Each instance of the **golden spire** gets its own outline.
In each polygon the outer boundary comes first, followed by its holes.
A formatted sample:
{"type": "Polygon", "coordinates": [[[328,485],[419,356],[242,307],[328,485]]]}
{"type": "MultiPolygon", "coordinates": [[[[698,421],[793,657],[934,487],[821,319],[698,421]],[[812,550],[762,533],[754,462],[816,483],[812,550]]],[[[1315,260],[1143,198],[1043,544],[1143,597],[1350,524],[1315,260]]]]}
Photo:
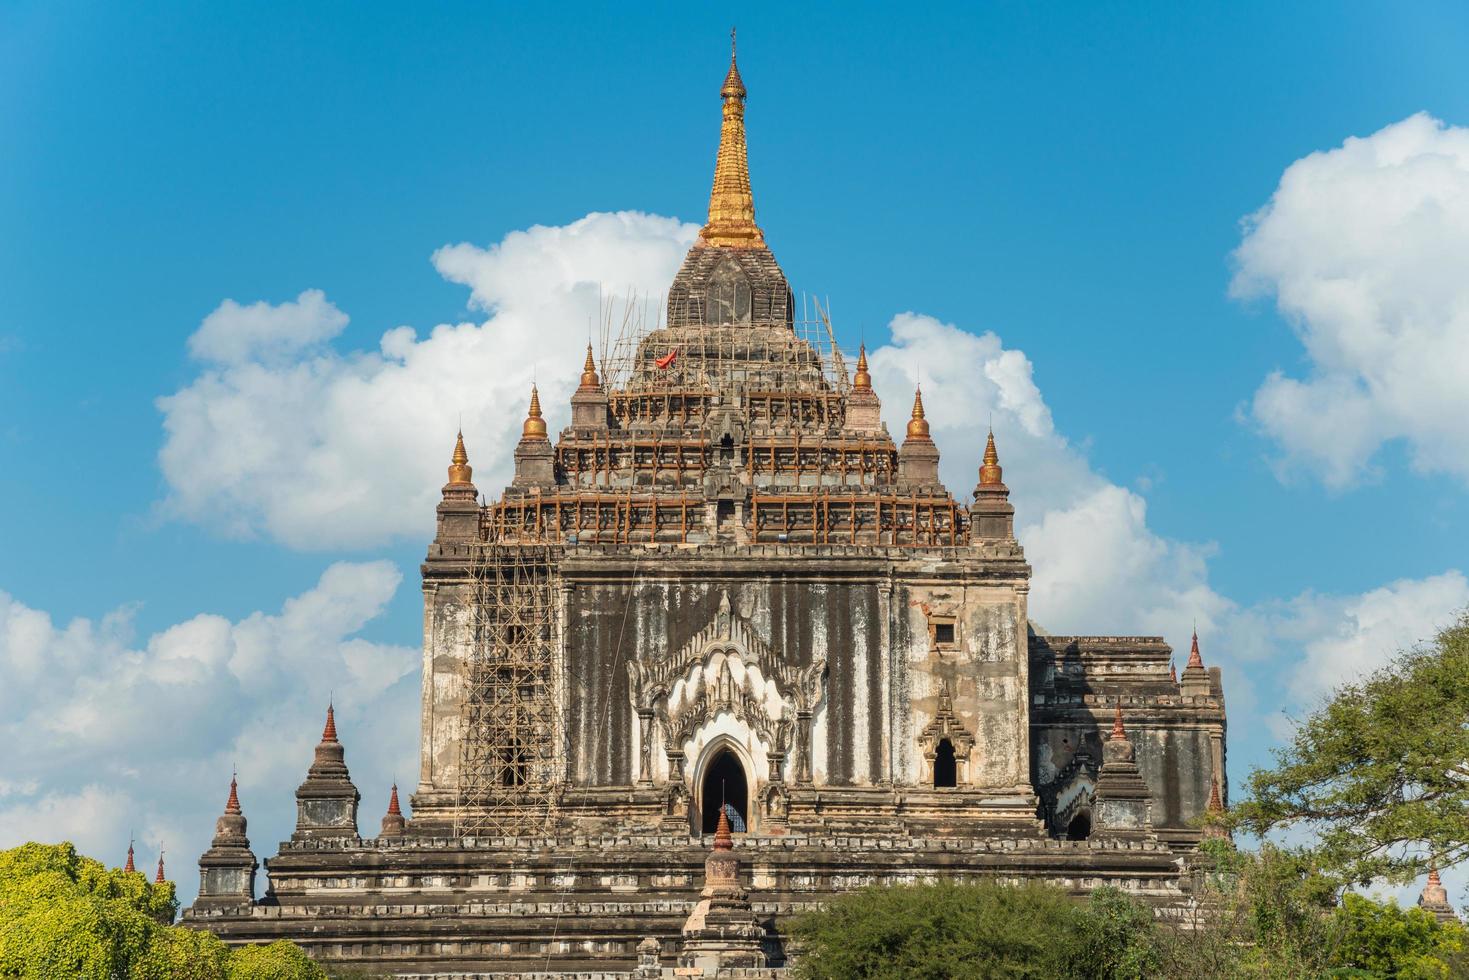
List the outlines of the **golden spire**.
{"type": "Polygon", "coordinates": [[[988,435],[987,443],[983,456],[983,463],[980,469],[980,485],[1000,485],[1002,481],[1002,469],[999,462],[992,428],[988,435]]]}
{"type": "Polygon", "coordinates": [[[524,439],[547,439],[547,426],[542,416],[537,387],[533,384],[528,416],[524,422],[522,434],[524,439]]]}
{"type": "Polygon", "coordinates": [[[461,430],[457,437],[456,445],[453,452],[451,464],[448,469],[449,484],[459,486],[472,484],[472,468],[468,462],[468,458],[461,430]]]}
{"type": "Polygon", "coordinates": [[[700,239],[707,244],[725,247],[755,247],[763,245],[763,236],[755,221],[753,199],[750,185],[743,114],[746,90],[738,71],[735,56],[735,31],[731,31],[731,65],[721,90],[723,102],[723,122],[710,201],[708,222],[700,232],[700,239]]]}
{"type": "Polygon", "coordinates": [[[870,391],[872,386],[865,350],[865,343],[859,349],[859,356],[853,382],[854,390],[870,391]]]}
{"type": "Polygon", "coordinates": [[[579,387],[583,390],[597,389],[600,385],[600,380],[596,371],[591,343],[588,343],[586,357],[579,387]]]}
{"type": "Polygon", "coordinates": [[[907,426],[907,437],[911,439],[930,439],[930,427],[925,418],[921,395],[921,386],[915,390],[915,398],[911,418],[907,426]]]}

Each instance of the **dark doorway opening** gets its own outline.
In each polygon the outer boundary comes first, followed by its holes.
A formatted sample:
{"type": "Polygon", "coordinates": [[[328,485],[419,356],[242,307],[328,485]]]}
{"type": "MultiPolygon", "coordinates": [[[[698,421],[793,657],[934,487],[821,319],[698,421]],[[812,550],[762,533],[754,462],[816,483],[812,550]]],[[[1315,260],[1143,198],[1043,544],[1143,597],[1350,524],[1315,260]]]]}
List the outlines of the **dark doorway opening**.
{"type": "Polygon", "coordinates": [[[1089,838],[1091,829],[1090,812],[1084,811],[1075,816],[1071,821],[1066,832],[1066,839],[1074,841],[1083,841],[1089,838]]]}
{"type": "Polygon", "coordinates": [[[730,820],[732,831],[743,832],[747,826],[749,817],[747,777],[742,765],[733,753],[726,749],[720,751],[708,767],[703,781],[701,801],[701,832],[711,834],[716,831],[721,803],[729,805],[733,810],[730,820]]]}
{"type": "Polygon", "coordinates": [[[957,787],[957,768],[954,748],[950,740],[946,738],[938,743],[934,763],[934,787],[939,788],[946,788],[957,787]]]}

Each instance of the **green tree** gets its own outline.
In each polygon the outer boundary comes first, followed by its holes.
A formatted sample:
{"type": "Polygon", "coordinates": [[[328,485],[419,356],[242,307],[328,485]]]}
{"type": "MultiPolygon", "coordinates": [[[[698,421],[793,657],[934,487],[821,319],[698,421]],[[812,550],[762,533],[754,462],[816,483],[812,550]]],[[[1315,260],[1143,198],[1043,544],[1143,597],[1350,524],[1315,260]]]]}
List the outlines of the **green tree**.
{"type": "Polygon", "coordinates": [[[1074,927],[1076,954],[1073,959],[1078,975],[1109,980],[1144,980],[1158,976],[1162,966],[1159,944],[1160,936],[1153,909],[1126,896],[1123,892],[1111,887],[1101,887],[1092,892],[1074,927]]]}
{"type": "Polygon", "coordinates": [[[1037,884],[1012,885],[983,881],[974,883],[943,882],[895,887],[874,886],[838,898],[821,910],[798,917],[791,930],[799,953],[794,965],[795,976],[809,980],[864,978],[1082,978],[1105,980],[1154,976],[1156,964],[1151,913],[1112,889],[1102,889],[1086,904],[1076,902],[1063,889],[1037,884]]]}
{"type": "Polygon", "coordinates": [[[1419,908],[1400,908],[1395,902],[1379,903],[1348,892],[1334,915],[1340,938],[1330,961],[1334,966],[1365,971],[1372,976],[1420,979],[1444,978],[1469,972],[1469,963],[1464,962],[1465,929],[1457,923],[1441,923],[1431,914],[1419,908]]]}
{"type": "Polygon", "coordinates": [[[172,882],[152,883],[143,874],[119,870],[78,854],[72,844],[26,844],[0,853],[0,977],[33,980],[194,980],[325,980],[326,973],[289,942],[231,952],[214,936],[171,925],[178,907],[172,882]]]}
{"type": "Polygon", "coordinates": [[[328,975],[324,969],[313,961],[295,944],[283,940],[264,945],[240,947],[233,950],[229,958],[227,976],[228,980],[328,980],[328,975]]]}
{"type": "Polygon", "coordinates": [[[1298,727],[1289,745],[1276,752],[1276,767],[1251,774],[1248,798],[1231,812],[1234,823],[1259,837],[1291,826],[1307,829],[1317,837],[1315,849],[1323,867],[1346,882],[1366,883],[1381,878],[1402,883],[1420,874],[1430,860],[1447,867],[1469,856],[1469,614],[1464,615],[1426,646],[1399,654],[1391,664],[1359,682],[1344,685],[1298,727]]]}

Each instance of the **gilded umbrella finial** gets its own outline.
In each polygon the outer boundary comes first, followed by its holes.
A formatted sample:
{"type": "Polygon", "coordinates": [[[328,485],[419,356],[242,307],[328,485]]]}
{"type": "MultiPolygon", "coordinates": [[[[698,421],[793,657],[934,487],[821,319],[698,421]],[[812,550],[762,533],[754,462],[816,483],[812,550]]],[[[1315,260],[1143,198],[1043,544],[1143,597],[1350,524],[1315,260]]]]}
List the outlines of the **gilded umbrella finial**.
{"type": "Polygon", "coordinates": [[[925,416],[920,387],[915,390],[915,398],[910,421],[907,426],[907,437],[913,439],[930,439],[930,428],[925,416]]]}
{"type": "Polygon", "coordinates": [[[988,435],[986,447],[983,456],[983,463],[980,469],[980,485],[998,485],[1002,483],[1002,468],[999,462],[992,428],[988,435]]]}
{"type": "Polygon", "coordinates": [[[449,484],[459,486],[472,484],[472,468],[469,463],[461,429],[458,434],[450,465],[448,469],[449,484]]]}
{"type": "Polygon", "coordinates": [[[853,380],[853,390],[870,390],[872,386],[864,343],[859,347],[859,356],[853,380]]]}
{"type": "Polygon", "coordinates": [[[534,439],[547,439],[547,426],[542,416],[537,387],[533,384],[528,414],[523,426],[522,434],[523,438],[534,439]]]}

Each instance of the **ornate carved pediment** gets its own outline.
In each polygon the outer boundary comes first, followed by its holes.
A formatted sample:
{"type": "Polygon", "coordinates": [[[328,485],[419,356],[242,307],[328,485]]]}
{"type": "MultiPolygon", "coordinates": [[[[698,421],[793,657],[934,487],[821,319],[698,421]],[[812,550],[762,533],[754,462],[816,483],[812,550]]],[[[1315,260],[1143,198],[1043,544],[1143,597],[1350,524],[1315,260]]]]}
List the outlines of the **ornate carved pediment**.
{"type": "Polygon", "coordinates": [[[793,726],[798,715],[811,713],[822,697],[826,664],[821,658],[802,669],[779,657],[746,620],[736,615],[725,592],[710,623],[678,649],[663,657],[633,659],[627,663],[635,709],[654,714],[662,725],[668,749],[680,747],[711,719],[725,712],[750,728],[766,744],[768,751],[784,753],[790,750],[793,726]]]}
{"type": "Polygon", "coordinates": [[[974,744],[974,736],[962,725],[954,711],[948,683],[943,681],[940,688],[937,711],[934,718],[919,735],[920,744],[924,747],[925,754],[931,758],[940,742],[948,738],[957,756],[967,756],[974,744]]]}

